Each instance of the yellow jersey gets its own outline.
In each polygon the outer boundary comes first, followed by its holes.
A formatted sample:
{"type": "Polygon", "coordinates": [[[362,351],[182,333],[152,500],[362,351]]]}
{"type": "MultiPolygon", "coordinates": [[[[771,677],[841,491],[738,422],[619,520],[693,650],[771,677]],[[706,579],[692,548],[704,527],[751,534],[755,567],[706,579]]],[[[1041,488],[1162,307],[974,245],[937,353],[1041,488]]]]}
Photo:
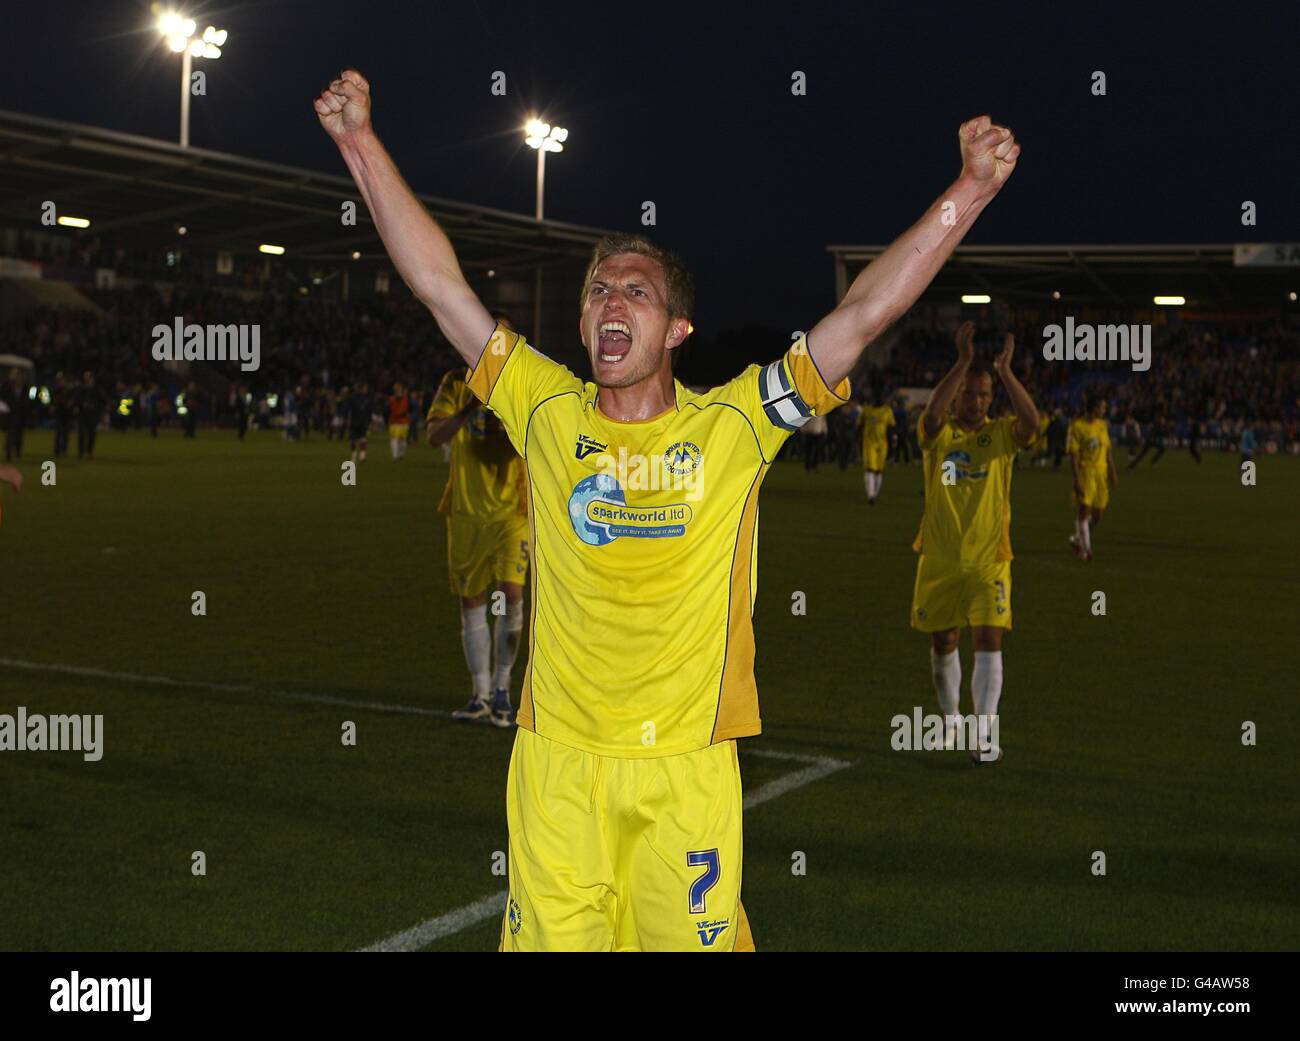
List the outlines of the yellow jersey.
{"type": "Polygon", "coordinates": [[[912,548],[929,558],[961,566],[983,565],[1013,559],[1010,541],[1012,463],[1016,453],[1025,446],[1015,436],[1016,416],[987,421],[976,431],[966,431],[949,416],[934,438],[926,437],[923,420],[918,423],[918,440],[923,453],[925,505],[921,526],[912,548]]]}
{"type": "Polygon", "coordinates": [[[1047,432],[1051,423],[1051,416],[1047,414],[1041,414],[1039,424],[1034,438],[1028,447],[1038,449],[1046,442],[1047,432]]]}
{"type": "MultiPolygon", "coordinates": [[[[452,437],[450,475],[438,508],[445,515],[454,514],[488,522],[509,515],[527,513],[526,477],[523,463],[498,420],[487,408],[479,404],[468,420],[452,437]]],[[[478,402],[466,381],[467,370],[454,370],[445,375],[427,414],[427,422],[453,417],[471,402],[478,402]]]]}
{"type": "Polygon", "coordinates": [[[530,347],[522,336],[498,325],[472,373],[469,386],[498,416],[527,467],[532,560],[530,651],[516,720],[521,727],[593,754],[633,758],[675,755],[761,731],[754,663],[753,607],[756,595],[758,491],[781,444],[814,414],[824,414],[848,399],[848,379],[831,390],[822,379],[801,337],[778,362],[750,366],[723,386],[698,394],[674,380],[674,403],[665,413],[643,421],[621,423],[600,412],[598,388],[530,347]]]}
{"type": "Polygon", "coordinates": [[[863,407],[858,423],[862,431],[863,443],[864,447],[886,443],[888,439],[888,430],[896,425],[892,409],[888,405],[876,406],[867,405],[863,407]]]}
{"type": "Polygon", "coordinates": [[[1076,456],[1079,466],[1084,469],[1105,469],[1111,444],[1108,422],[1103,418],[1091,419],[1077,418],[1071,422],[1067,438],[1067,452],[1076,456]]]}

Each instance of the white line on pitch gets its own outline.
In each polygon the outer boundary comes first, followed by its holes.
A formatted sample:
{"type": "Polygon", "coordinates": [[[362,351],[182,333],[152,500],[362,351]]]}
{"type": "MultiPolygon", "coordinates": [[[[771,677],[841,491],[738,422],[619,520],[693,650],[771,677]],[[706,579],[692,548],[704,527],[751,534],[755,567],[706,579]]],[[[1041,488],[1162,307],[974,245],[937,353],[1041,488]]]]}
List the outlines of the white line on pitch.
{"type": "Polygon", "coordinates": [[[426,921],[362,949],[362,953],[377,952],[407,952],[417,950],[487,919],[503,914],[508,891],[503,890],[498,893],[446,914],[426,921]]]}
{"type": "Polygon", "coordinates": [[[805,786],[833,773],[851,766],[849,762],[832,758],[803,755],[759,749],[755,749],[746,753],[748,755],[801,762],[809,764],[806,768],[780,777],[763,785],[744,798],[743,807],[748,810],[796,789],[805,786]]]}
{"type": "MultiPolygon", "coordinates": [[[[448,711],[336,697],[331,695],[261,688],[251,685],[188,680],[53,663],[40,663],[0,657],[0,666],[133,683],[234,693],[262,695],[309,703],[345,706],[377,711],[442,718],[451,716],[448,711]]],[[[441,916],[428,920],[367,947],[365,951],[409,951],[422,948],[502,912],[506,895],[504,890],[441,916]]],[[[808,764],[804,768],[770,781],[744,797],[743,808],[751,809],[850,766],[849,762],[837,759],[764,749],[745,749],[741,747],[746,755],[808,764]]]]}
{"type": "Polygon", "coordinates": [[[269,689],[243,684],[218,683],[194,680],[180,680],[167,677],[118,672],[94,668],[50,663],[39,663],[0,657],[0,665],[40,672],[49,672],[124,682],[206,690],[230,693],[261,695],[311,703],[368,709],[376,711],[443,718],[451,716],[449,711],[345,698],[325,694],[269,689]]]}
{"type": "MultiPolygon", "coordinates": [[[[414,951],[503,913],[507,889],[445,914],[425,921],[364,948],[362,952],[407,952],[414,951]]],[[[748,810],[849,766],[849,762],[837,759],[766,750],[745,750],[748,755],[806,763],[807,767],[767,783],[745,797],[743,807],[748,810]]]]}

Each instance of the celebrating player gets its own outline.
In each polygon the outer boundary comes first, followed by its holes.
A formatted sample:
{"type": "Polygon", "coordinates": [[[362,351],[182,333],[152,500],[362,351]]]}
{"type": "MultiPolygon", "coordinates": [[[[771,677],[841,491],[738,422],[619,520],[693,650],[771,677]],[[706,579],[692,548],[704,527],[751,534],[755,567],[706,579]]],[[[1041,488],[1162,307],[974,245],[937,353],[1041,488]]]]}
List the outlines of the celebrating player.
{"type": "MultiPolygon", "coordinates": [[[[428,411],[426,437],[432,447],[451,443],[451,470],[439,509],[447,518],[449,575],[453,594],[460,598],[463,648],[473,684],[469,704],[453,712],[453,718],[489,722],[507,729],[515,721],[508,691],[521,637],[523,589],[528,563],[527,481],[523,464],[497,418],[476,398],[467,381],[472,374],[464,369],[447,372],[428,411]],[[487,595],[496,585],[504,595],[505,614],[498,614],[490,640],[487,622],[487,595]]],[[[504,315],[494,315],[502,329],[513,332],[513,326],[504,315]]]]}
{"type": "Polygon", "coordinates": [[[945,744],[955,744],[961,684],[959,641],[962,626],[971,627],[974,657],[971,682],[979,748],[971,750],[973,761],[999,759],[1002,751],[992,722],[997,716],[1003,681],[1002,635],[1012,627],[1011,596],[1010,493],[1013,457],[1036,436],[1039,417],[1036,407],[1010,366],[1015,339],[1009,332],[993,366],[1007,393],[1015,414],[991,422],[987,415],[993,399],[992,374],[974,363],[974,324],[967,320],[956,332],[958,361],[933,390],[920,423],[920,444],[924,457],[925,505],[921,528],[913,547],[919,554],[911,614],[911,626],[931,635],[931,672],[938,700],[946,719],[945,744]]]}
{"type": "Polygon", "coordinates": [[[1109,491],[1117,485],[1117,474],[1107,420],[1107,400],[1099,395],[1088,403],[1085,416],[1074,419],[1069,428],[1067,448],[1071,463],[1074,501],[1076,505],[1075,531],[1069,540],[1073,553],[1082,561],[1092,560],[1092,533],[1100,523],[1109,501],[1109,491]]]}
{"type": "Polygon", "coordinates": [[[848,398],[848,373],[868,345],[911,306],[1012,172],[1020,150],[1011,133],[982,115],[959,129],[963,172],[921,219],[859,275],[837,308],[770,365],[752,365],[725,386],[695,394],[673,378],[672,357],[687,337],[693,306],[693,280],[675,257],[638,236],[615,236],[597,243],[584,281],[579,322],[595,380],[587,384],[493,319],[464,278],[449,239],[411,193],[370,125],[370,86],[356,71],[346,70],[314,102],[321,122],[340,149],[398,271],[472,370],[468,386],[499,417],[528,469],[533,568],[529,660],[522,686],[508,785],[509,895],[501,932],[502,950],[746,950],[754,948],[741,898],[741,787],[735,739],[760,732],[752,628],[758,489],[782,442],[815,414],[824,414],[848,398]]]}
{"type": "Polygon", "coordinates": [[[862,431],[862,452],[864,471],[864,482],[869,504],[874,505],[883,483],[883,475],[889,447],[889,431],[896,425],[893,412],[886,402],[884,392],[878,389],[872,393],[872,404],[863,408],[857,423],[862,431]]]}

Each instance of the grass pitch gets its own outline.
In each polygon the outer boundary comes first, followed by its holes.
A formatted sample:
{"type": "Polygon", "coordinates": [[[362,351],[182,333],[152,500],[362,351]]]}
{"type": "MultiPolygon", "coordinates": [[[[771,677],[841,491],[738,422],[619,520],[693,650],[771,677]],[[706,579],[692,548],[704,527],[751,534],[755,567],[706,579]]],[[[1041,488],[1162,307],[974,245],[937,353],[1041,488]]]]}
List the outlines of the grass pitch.
{"type": "MultiPolygon", "coordinates": [[[[104,433],[94,462],[60,462],[55,487],[41,486],[37,465],[51,453],[51,434],[29,433],[23,494],[5,492],[0,559],[0,712],[103,713],[106,750],[97,764],[71,752],[0,753],[0,948],[29,950],[356,949],[505,889],[492,857],[506,846],[504,791],[511,735],[438,715],[378,710],[381,705],[450,712],[467,697],[456,604],[447,591],[444,528],[435,508],[446,474],[439,454],[423,448],[394,465],[380,437],[354,488],[340,485],[340,444],[202,430],[197,441],[104,433]],[[345,719],[358,724],[356,748],[339,741],[345,719]],[[207,877],[190,874],[193,851],[207,854],[207,877]],[[207,594],[207,616],[191,615],[192,592],[207,594]]],[[[1295,508],[1300,499],[1300,459],[1261,457],[1257,487],[1242,487],[1235,454],[1170,455],[1122,478],[1088,566],[1073,560],[1065,542],[1072,525],[1068,473],[1021,468],[1013,484],[1013,633],[1006,639],[1001,764],[973,769],[963,753],[891,751],[891,717],[934,708],[926,638],[907,629],[921,501],[919,468],[890,468],[879,504],[868,509],[859,472],[776,464],[762,494],[756,635],[765,735],[740,743],[747,791],[800,768],[748,748],[839,759],[853,764],[747,812],[743,895],[760,949],[1292,949],[1300,935],[1295,895],[1297,811],[1295,600],[1300,593],[1295,508]],[[1257,724],[1258,745],[1242,746],[1244,721],[1257,724]],[[1107,615],[1092,615],[1093,591],[1106,593],[1107,615]],[[807,594],[807,615],[790,613],[795,591],[807,594]],[[1092,874],[1093,851],[1106,853],[1106,876],[1092,874]],[[792,874],[794,853],[806,854],[806,875],[792,874]]],[[[493,949],[499,924],[490,918],[441,938],[432,949],[493,949]]],[[[969,709],[970,641],[963,638],[963,712],[969,709]]]]}

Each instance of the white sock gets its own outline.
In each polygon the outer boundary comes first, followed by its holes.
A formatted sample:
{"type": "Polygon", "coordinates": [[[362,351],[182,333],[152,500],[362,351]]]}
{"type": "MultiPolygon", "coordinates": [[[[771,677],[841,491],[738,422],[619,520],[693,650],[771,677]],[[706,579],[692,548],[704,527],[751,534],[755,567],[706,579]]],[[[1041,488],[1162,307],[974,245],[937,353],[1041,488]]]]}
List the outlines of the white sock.
{"type": "Polygon", "coordinates": [[[462,642],[467,664],[471,675],[474,695],[485,700],[490,695],[491,674],[490,670],[491,638],[486,619],[486,604],[467,608],[462,603],[462,642]]]}
{"type": "Polygon", "coordinates": [[[883,483],[883,473],[873,473],[872,475],[873,483],[872,499],[878,497],[883,483]]]}
{"type": "Polygon", "coordinates": [[[494,688],[509,690],[512,672],[518,654],[521,638],[523,610],[521,601],[506,604],[506,615],[497,617],[494,626],[494,688]]]}
{"type": "Polygon", "coordinates": [[[997,716],[1003,681],[1003,660],[1001,651],[975,651],[971,685],[976,714],[979,718],[979,737],[982,748],[990,738],[990,717],[997,716]]]}
{"type": "Polygon", "coordinates": [[[932,676],[939,705],[946,718],[958,713],[961,682],[961,667],[959,654],[956,649],[945,655],[940,655],[931,647],[931,660],[932,676]]]}
{"type": "Polygon", "coordinates": [[[389,437],[390,447],[390,454],[392,459],[396,460],[398,456],[398,440],[395,438],[389,437]]]}
{"type": "Polygon", "coordinates": [[[869,471],[864,471],[864,488],[868,497],[872,497],[872,473],[869,471]]]}
{"type": "Polygon", "coordinates": [[[1090,520],[1086,518],[1076,520],[1076,530],[1079,541],[1079,543],[1086,552],[1091,553],[1090,530],[1090,520]]]}

